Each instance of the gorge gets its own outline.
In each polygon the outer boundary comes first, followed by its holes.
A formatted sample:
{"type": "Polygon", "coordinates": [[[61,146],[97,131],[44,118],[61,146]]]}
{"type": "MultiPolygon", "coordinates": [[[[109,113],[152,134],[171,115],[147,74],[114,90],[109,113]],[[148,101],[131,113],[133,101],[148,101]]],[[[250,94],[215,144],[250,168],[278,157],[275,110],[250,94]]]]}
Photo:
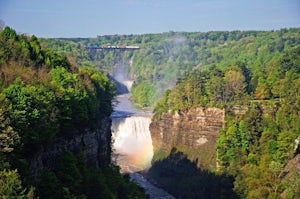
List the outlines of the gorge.
{"type": "MultiPolygon", "coordinates": [[[[275,100],[250,100],[244,99],[243,105],[234,100],[221,108],[213,108],[207,103],[204,107],[199,99],[206,99],[202,95],[206,94],[205,90],[200,87],[204,92],[195,95],[195,87],[200,84],[207,85],[210,79],[205,79],[207,74],[200,74],[204,77],[196,75],[183,80],[158,103],[158,110],[166,110],[161,114],[155,116],[150,125],[150,129],[154,153],[153,164],[147,173],[147,177],[154,180],[167,191],[178,198],[217,198],[221,196],[225,198],[239,198],[244,193],[238,185],[247,186],[247,180],[256,182],[256,178],[247,173],[260,171],[255,164],[261,164],[267,172],[266,174],[256,174],[269,176],[267,180],[259,176],[258,181],[263,182],[269,180],[271,184],[264,185],[266,190],[278,185],[283,188],[287,182],[298,176],[297,171],[298,153],[293,143],[297,136],[297,130],[293,133],[287,133],[288,138],[280,137],[286,133],[277,127],[284,121],[278,116],[287,110],[288,104],[286,100],[280,103],[275,100]],[[288,165],[289,170],[283,173],[279,171],[285,167],[278,156],[295,158],[288,165]],[[258,155],[256,151],[262,151],[260,163],[250,159],[258,155]],[[263,159],[269,156],[275,159],[266,164],[263,159]],[[240,164],[244,167],[241,170],[234,164],[240,164]],[[246,180],[242,175],[250,175],[246,180]],[[199,102],[190,105],[190,101],[199,102]],[[279,132],[278,138],[274,136],[279,132]],[[272,153],[277,150],[276,154],[272,153]]],[[[298,185],[287,189],[281,194],[296,193],[298,185]]],[[[257,193],[263,193],[257,189],[257,193]]],[[[210,89],[209,85],[205,89],[210,89]]],[[[296,99],[291,98],[292,102],[296,99]]]]}
{"type": "MultiPolygon", "coordinates": [[[[150,198],[175,198],[157,186],[165,188],[179,198],[188,197],[187,192],[182,189],[189,183],[182,184],[191,175],[195,177],[195,183],[199,183],[198,179],[210,178],[219,183],[213,184],[216,190],[205,193],[210,195],[213,191],[216,197],[223,192],[224,196],[232,196],[231,180],[224,176],[217,176],[212,173],[208,173],[208,177],[198,169],[217,170],[217,155],[216,146],[218,135],[218,131],[225,125],[225,110],[220,108],[203,108],[199,107],[184,111],[176,112],[175,114],[167,113],[163,114],[160,118],[153,118],[153,112],[135,108],[130,100],[130,91],[133,80],[130,80],[128,73],[127,65],[123,63],[116,65],[110,75],[116,83],[119,94],[115,99],[114,111],[111,116],[112,122],[111,130],[112,132],[112,159],[121,169],[121,173],[129,173],[132,180],[136,182],[145,189],[150,198]],[[182,187],[175,190],[171,187],[170,189],[170,183],[164,184],[164,180],[163,176],[171,172],[170,180],[182,187]],[[174,161],[179,163],[172,163],[174,161]],[[181,180],[177,179],[178,176],[181,180]],[[152,169],[152,163],[154,164],[152,169]]],[[[208,190],[207,185],[203,184],[204,189],[208,190]]],[[[196,198],[200,195],[195,194],[196,198]]]]}
{"type": "Polygon", "coordinates": [[[155,186],[151,183],[141,174],[137,172],[148,170],[151,166],[151,163],[153,155],[153,151],[152,140],[149,127],[151,122],[152,115],[151,111],[146,111],[135,108],[130,100],[130,92],[133,81],[128,78],[128,71],[126,63],[116,65],[111,75],[116,83],[117,89],[119,93],[115,98],[114,111],[111,115],[112,125],[111,124],[112,140],[112,161],[120,167],[121,173],[129,173],[132,180],[139,184],[143,188],[144,188],[151,199],[162,198],[169,199],[173,199],[175,198],[163,190],[155,186]]]}
{"type": "MultiPolygon", "coordinates": [[[[192,33],[171,33],[122,36],[102,36],[86,39],[43,39],[56,50],[43,49],[35,36],[18,35],[12,30],[6,29],[0,36],[0,71],[1,77],[0,92],[0,134],[0,161],[1,175],[20,174],[20,180],[28,192],[31,185],[36,187],[37,196],[41,198],[96,198],[100,195],[104,198],[120,198],[134,194],[137,198],[146,198],[145,193],[133,181],[144,187],[151,198],[173,198],[168,193],[178,198],[297,198],[300,192],[299,169],[299,112],[300,64],[299,28],[274,31],[247,31],[192,33]],[[141,47],[139,51],[109,51],[95,50],[87,51],[84,45],[106,44],[112,45],[133,44],[141,47]],[[109,78],[117,84],[119,95],[114,98],[114,88],[109,78]],[[170,88],[172,79],[178,79],[171,89],[160,95],[165,89],[170,88]],[[154,102],[158,102],[153,113],[144,107],[154,106],[154,102]],[[130,101],[138,104],[141,109],[136,109],[130,101]],[[69,60],[61,52],[74,57],[69,60]],[[180,35],[184,38],[176,42],[180,35]]],[[[0,183],[5,179],[0,177],[0,183]]]]}

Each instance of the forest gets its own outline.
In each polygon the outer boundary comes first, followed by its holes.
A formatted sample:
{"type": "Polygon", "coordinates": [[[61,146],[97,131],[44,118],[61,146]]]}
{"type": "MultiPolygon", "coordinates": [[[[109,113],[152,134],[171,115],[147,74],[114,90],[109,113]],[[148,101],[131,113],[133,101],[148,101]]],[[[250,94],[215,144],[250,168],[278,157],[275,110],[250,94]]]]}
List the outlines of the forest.
{"type": "Polygon", "coordinates": [[[296,46],[267,62],[265,66],[258,69],[247,68],[242,64],[219,69],[213,66],[207,70],[192,71],[181,78],[173,89],[166,91],[155,107],[155,118],[159,119],[162,114],[179,112],[196,106],[207,107],[217,107],[224,108],[226,112],[225,125],[220,132],[217,142],[218,164],[219,170],[214,173],[226,174],[234,178],[233,189],[240,198],[299,198],[300,192],[300,178],[299,170],[287,166],[289,161],[299,154],[299,145],[296,145],[295,140],[300,138],[300,120],[299,116],[300,108],[300,45],[296,46]]]}
{"type": "Polygon", "coordinates": [[[153,106],[166,90],[174,87],[178,79],[183,77],[186,72],[199,69],[203,70],[213,67],[218,69],[222,69],[229,66],[243,65],[247,68],[257,71],[256,76],[260,76],[261,68],[265,68],[267,63],[300,43],[300,28],[292,28],[290,29],[282,29],[274,31],[222,31],[200,32],[169,32],[158,34],[128,35],[112,35],[98,36],[95,38],[52,39],[48,38],[41,39],[41,44],[51,48],[60,53],[73,57],[72,62],[80,66],[90,65],[107,73],[112,73],[114,65],[121,64],[129,65],[128,70],[129,75],[135,82],[132,89],[132,99],[141,107],[153,106]],[[131,51],[120,51],[86,50],[84,46],[92,46],[95,45],[132,45],[139,46],[141,50],[131,51]]]}
{"type": "Polygon", "coordinates": [[[56,164],[51,167],[44,167],[38,176],[33,176],[29,166],[31,159],[37,153],[48,148],[61,139],[67,139],[74,136],[87,128],[96,128],[97,121],[109,116],[112,111],[112,99],[115,94],[115,87],[109,80],[107,76],[90,67],[80,68],[74,66],[68,58],[48,48],[42,48],[36,36],[30,37],[24,34],[17,34],[15,30],[5,27],[0,33],[0,160],[0,198],[59,198],[63,199],[106,198],[146,198],[144,191],[129,180],[129,176],[121,175],[118,167],[110,163],[110,153],[105,163],[98,168],[89,166],[80,151],[66,151],[59,155],[56,164]]]}
{"type": "MultiPolygon", "coordinates": [[[[18,188],[13,190],[1,185],[0,193],[18,194],[29,198],[35,195],[47,198],[51,194],[44,190],[51,190],[64,198],[89,198],[96,194],[116,195],[130,192],[128,198],[141,198],[146,197],[141,190],[133,184],[128,185],[128,176],[122,177],[117,172],[118,168],[111,166],[94,171],[82,164],[82,155],[69,152],[62,154],[61,162],[68,161],[72,169],[67,171],[61,163],[55,171],[45,170],[42,177],[48,187],[35,187],[26,170],[26,156],[43,145],[51,145],[57,138],[72,136],[73,129],[79,129],[93,124],[94,119],[108,116],[112,110],[111,101],[115,91],[106,74],[111,73],[117,64],[128,64],[128,75],[135,81],[132,90],[132,100],[141,107],[154,107],[154,119],[159,119],[162,114],[179,112],[196,106],[224,108],[226,112],[225,125],[220,132],[216,150],[218,154],[218,171],[196,171],[194,164],[186,159],[185,154],[174,152],[169,159],[161,160],[164,164],[163,168],[173,175],[176,170],[173,160],[188,164],[187,169],[196,172],[195,179],[204,185],[203,177],[219,188],[211,187],[201,190],[197,189],[199,184],[181,176],[176,176],[185,190],[173,184],[168,188],[176,193],[180,192],[184,197],[197,198],[196,194],[214,193],[225,194],[223,198],[300,198],[300,175],[298,170],[288,168],[289,162],[299,154],[300,148],[294,145],[300,131],[300,28],[283,29],[274,31],[215,31],[203,33],[171,32],[156,34],[99,36],[95,38],[84,38],[58,39],[29,37],[25,35],[19,35],[13,30],[6,28],[0,34],[0,72],[1,76],[0,97],[1,142],[0,185],[9,182],[18,188]],[[89,45],[138,45],[141,50],[131,51],[109,51],[84,49],[89,45]],[[75,176],[78,181],[75,189],[69,186],[75,176]],[[93,183],[103,187],[99,190],[94,190],[93,183]],[[82,176],[77,173],[82,169],[86,172],[82,176]],[[172,165],[170,171],[165,165],[172,165]],[[74,107],[81,108],[74,111],[74,107]]],[[[157,162],[154,171],[163,163],[157,162]]],[[[185,171],[188,176],[195,175],[185,171]]]]}
{"type": "MultiPolygon", "coordinates": [[[[83,65],[89,63],[96,68],[102,69],[108,73],[112,71],[112,66],[120,62],[129,65],[128,73],[135,81],[132,90],[132,100],[142,107],[150,106],[154,107],[155,119],[159,119],[162,114],[179,112],[196,106],[225,108],[226,113],[225,126],[220,132],[217,144],[219,171],[208,171],[220,175],[231,176],[234,180],[228,184],[228,188],[232,185],[234,193],[231,197],[235,195],[240,198],[299,198],[300,192],[300,174],[296,170],[286,171],[287,163],[299,153],[299,147],[295,149],[295,140],[299,137],[300,127],[300,100],[299,96],[300,82],[300,28],[295,28],[272,31],[215,31],[204,33],[171,32],[158,34],[100,36],[96,38],[82,39],[41,39],[43,44],[67,55],[75,55],[75,63],[83,65]],[[138,45],[141,50],[132,52],[100,51],[84,51],[84,45],[138,45]]],[[[187,180],[182,185],[190,184],[197,190],[197,185],[187,180]]],[[[169,188],[179,192],[179,186],[169,188]]],[[[181,193],[192,193],[182,189],[181,193]]]]}

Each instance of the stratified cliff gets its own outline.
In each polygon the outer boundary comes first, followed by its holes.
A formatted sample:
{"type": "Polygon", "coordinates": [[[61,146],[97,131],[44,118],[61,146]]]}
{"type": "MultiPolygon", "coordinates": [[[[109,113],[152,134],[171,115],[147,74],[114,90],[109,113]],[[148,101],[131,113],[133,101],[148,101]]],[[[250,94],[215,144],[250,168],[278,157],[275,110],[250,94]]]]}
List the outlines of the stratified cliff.
{"type": "Polygon", "coordinates": [[[162,156],[167,156],[171,151],[174,148],[185,153],[190,160],[197,162],[198,167],[209,169],[216,169],[216,160],[217,156],[216,149],[216,141],[218,137],[218,131],[224,124],[225,110],[216,108],[206,108],[196,107],[198,108],[193,108],[187,111],[183,111],[174,114],[166,113],[159,118],[151,122],[150,128],[154,150],[154,161],[162,156]]]}

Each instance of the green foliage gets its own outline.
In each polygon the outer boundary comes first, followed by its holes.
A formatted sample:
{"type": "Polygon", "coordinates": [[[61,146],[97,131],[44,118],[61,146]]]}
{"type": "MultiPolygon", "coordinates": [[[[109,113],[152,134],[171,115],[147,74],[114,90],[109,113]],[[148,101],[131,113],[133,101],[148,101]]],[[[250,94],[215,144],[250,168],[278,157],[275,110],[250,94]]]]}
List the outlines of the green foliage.
{"type": "MultiPolygon", "coordinates": [[[[288,189],[285,184],[284,167],[290,159],[295,156],[294,141],[299,135],[300,129],[299,113],[300,109],[299,99],[299,44],[283,53],[278,53],[271,59],[266,59],[259,64],[260,68],[255,65],[255,60],[246,67],[243,63],[237,63],[233,62],[223,68],[212,67],[205,70],[196,70],[183,76],[172,90],[168,90],[158,102],[154,109],[157,120],[164,113],[184,110],[196,106],[210,106],[225,107],[226,113],[226,124],[220,133],[217,143],[218,160],[220,171],[235,177],[234,190],[241,198],[289,198],[282,196],[288,192],[293,196],[299,191],[295,189],[288,189]]],[[[270,56],[270,46],[265,46],[260,49],[263,56],[270,56]]],[[[259,55],[256,59],[263,59],[259,55]]],[[[170,181],[165,184],[172,184],[170,181]]]]}
{"type": "Polygon", "coordinates": [[[43,198],[47,199],[54,198],[59,198],[61,194],[60,192],[61,188],[61,185],[59,180],[54,173],[50,171],[45,169],[42,173],[41,177],[41,182],[44,182],[39,184],[38,191],[40,192],[39,195],[43,198]]]}
{"type": "MultiPolygon", "coordinates": [[[[96,98],[101,100],[98,103],[99,109],[101,109],[101,113],[99,114],[110,115],[113,110],[111,103],[112,100],[116,93],[116,89],[112,82],[110,82],[107,76],[101,74],[94,70],[90,68],[85,68],[82,72],[83,76],[85,77],[86,75],[90,76],[91,80],[91,84],[92,83],[96,93],[96,98]]],[[[84,78],[86,86],[88,87],[89,83],[90,82],[87,82],[85,78],[84,78]]]]}
{"type": "MultiPolygon", "coordinates": [[[[235,190],[241,198],[292,198],[300,191],[297,189],[288,189],[285,181],[296,176],[291,170],[289,176],[285,178],[284,167],[289,160],[295,156],[294,140],[299,136],[299,124],[300,122],[298,114],[300,109],[299,102],[299,89],[298,84],[299,76],[298,65],[285,60],[299,50],[299,46],[277,60],[277,63],[269,63],[278,68],[285,68],[278,71],[269,85],[263,78],[259,82],[255,92],[253,98],[266,99],[272,100],[266,100],[252,101],[246,113],[237,117],[228,118],[226,127],[220,132],[220,136],[218,140],[218,153],[219,161],[223,171],[229,172],[235,176],[235,190]],[[268,89],[269,95],[266,97],[263,93],[261,85],[264,85],[264,90],[268,89]],[[246,148],[242,144],[245,143],[246,148]]],[[[300,57],[294,56],[293,63],[298,63],[300,57]]],[[[266,78],[269,74],[274,75],[274,71],[267,71],[266,78]]]]}
{"type": "Polygon", "coordinates": [[[41,48],[36,37],[31,37],[30,40],[24,36],[17,36],[11,44],[4,43],[3,50],[10,55],[4,61],[0,68],[3,77],[2,81],[5,86],[3,91],[7,99],[12,105],[12,109],[7,115],[16,131],[20,132],[26,149],[27,144],[33,151],[41,143],[50,143],[59,132],[69,133],[74,129],[81,128],[93,124],[97,117],[110,114],[112,110],[111,101],[114,95],[114,89],[107,77],[91,69],[85,69],[85,71],[81,72],[71,66],[67,58],[50,50],[46,50],[41,48]],[[19,43],[23,43],[21,49],[26,48],[30,55],[20,61],[16,61],[19,59],[15,52],[18,48],[19,43]],[[20,62],[30,64],[25,67],[19,64],[20,62]],[[12,48],[5,48],[12,44],[12,48]],[[18,76],[17,80],[11,80],[18,76]]]}
{"type": "Polygon", "coordinates": [[[33,142],[31,143],[41,142],[45,142],[49,139],[52,139],[55,134],[55,123],[47,120],[50,114],[48,108],[51,108],[51,104],[54,104],[53,99],[54,97],[52,93],[47,93],[42,89],[46,89],[43,87],[36,88],[35,86],[27,85],[27,87],[21,79],[17,79],[15,83],[10,85],[5,91],[6,96],[12,105],[12,109],[9,117],[13,126],[20,134],[23,139],[23,143],[33,142]],[[50,107],[45,106],[45,103],[50,105],[50,107]]]}
{"type": "Polygon", "coordinates": [[[246,87],[245,78],[239,68],[232,67],[225,71],[212,69],[207,71],[193,71],[193,73],[188,73],[181,79],[177,83],[174,89],[167,92],[164,97],[160,99],[154,109],[157,117],[158,117],[163,113],[161,107],[166,107],[162,109],[166,112],[169,110],[174,111],[184,110],[192,107],[198,105],[205,106],[212,105],[222,107],[226,104],[228,104],[236,102],[246,98],[248,96],[244,93],[246,87]]]}
{"type": "Polygon", "coordinates": [[[149,83],[141,83],[138,85],[133,87],[131,91],[133,96],[133,101],[142,106],[142,107],[146,107],[149,106],[154,103],[155,97],[155,90],[154,86],[149,83]]]}
{"type": "MultiPolygon", "coordinates": [[[[135,77],[135,83],[133,87],[139,90],[140,84],[150,84],[154,89],[154,94],[150,96],[148,92],[136,92],[132,95],[135,101],[140,98],[141,105],[150,106],[145,102],[152,102],[154,97],[154,103],[161,97],[164,91],[174,86],[178,78],[182,78],[186,72],[205,68],[216,67],[220,69],[230,66],[238,65],[245,79],[246,85],[240,83],[238,88],[245,89],[247,93],[251,93],[256,90],[256,79],[258,74],[261,77],[265,75],[265,69],[276,71],[273,67],[268,67],[268,63],[299,44],[299,28],[293,28],[274,31],[214,31],[205,33],[197,32],[190,33],[184,32],[170,32],[159,34],[127,35],[97,36],[97,38],[51,39],[43,39],[41,42],[45,45],[54,49],[58,52],[74,56],[77,65],[82,66],[89,64],[111,73],[115,65],[124,63],[130,66],[129,71],[131,76],[135,77]],[[140,50],[134,51],[122,51],[86,50],[83,46],[98,45],[102,46],[109,45],[136,45],[140,47],[140,50]]],[[[281,61],[283,64],[281,70],[282,72],[289,70],[290,64],[293,64],[295,57],[299,55],[295,52],[281,61]]],[[[261,98],[268,98],[261,87],[259,93],[261,98]]],[[[264,76],[272,84],[272,79],[276,73],[271,76],[264,76]]],[[[234,87],[228,87],[230,91],[234,87]]],[[[232,81],[235,79],[227,79],[232,81]]]]}
{"type": "Polygon", "coordinates": [[[53,171],[48,170],[44,170],[41,178],[41,182],[38,188],[39,193],[42,198],[77,198],[75,199],[84,198],[96,199],[101,198],[105,199],[108,198],[122,198],[126,199],[137,198],[146,198],[145,192],[135,184],[129,180],[129,177],[123,176],[120,173],[118,167],[112,165],[98,169],[90,169],[84,162],[82,155],[76,155],[69,151],[62,154],[57,166],[53,171]]]}
{"type": "MultiPolygon", "coordinates": [[[[160,34],[102,36],[88,39],[43,39],[41,43],[55,48],[55,51],[42,48],[35,36],[18,35],[15,31],[7,27],[0,34],[0,72],[1,76],[0,87],[1,154],[0,168],[7,173],[14,170],[3,170],[11,165],[20,167],[19,171],[23,175],[25,184],[30,184],[26,177],[27,158],[39,150],[50,145],[60,137],[72,136],[81,129],[92,126],[96,119],[109,115],[112,110],[111,101],[114,95],[114,89],[107,77],[90,68],[78,69],[73,64],[80,66],[98,66],[108,74],[116,63],[124,62],[130,65],[129,73],[136,78],[132,91],[134,100],[142,106],[152,106],[159,96],[164,95],[155,108],[157,119],[163,113],[188,109],[194,106],[210,106],[225,107],[227,111],[226,126],[221,130],[218,142],[218,155],[221,170],[235,178],[234,189],[241,198],[292,198],[299,195],[299,188],[288,186],[290,181],[298,177],[295,173],[286,177],[282,176],[283,167],[294,154],[293,141],[299,136],[300,128],[299,114],[300,110],[299,28],[267,32],[261,31],[246,31],[191,33],[178,33],[172,32],[160,34]],[[85,51],[84,45],[109,45],[138,45],[142,48],[138,51],[119,53],[112,51],[85,51]],[[243,114],[234,115],[233,110],[238,105],[246,110],[243,114]],[[179,77],[175,87],[163,94],[165,90],[173,86],[179,77]]],[[[145,198],[144,194],[125,177],[120,176],[117,168],[113,166],[93,171],[84,164],[81,158],[67,152],[61,158],[61,162],[57,168],[45,171],[42,178],[45,183],[39,187],[38,193],[45,198],[97,198],[100,194],[104,198],[145,198]],[[64,162],[69,162],[69,170],[64,167],[64,162]]],[[[189,176],[170,183],[180,182],[187,191],[184,196],[197,197],[206,192],[223,195],[231,194],[232,180],[202,172],[200,176],[189,176]],[[198,189],[206,185],[210,186],[206,189],[198,189]],[[196,196],[191,196],[192,193],[200,193],[196,196]]],[[[12,172],[10,176],[18,194],[25,197],[25,187],[21,186],[17,173],[12,172]]],[[[168,167],[162,175],[173,175],[172,167],[168,167]]],[[[193,167],[184,167],[182,172],[195,171],[193,167]]],[[[187,162],[184,158],[180,160],[175,158],[177,163],[187,162]]]]}
{"type": "Polygon", "coordinates": [[[167,90],[161,98],[157,103],[157,104],[154,109],[154,111],[156,114],[156,116],[159,116],[163,114],[164,113],[168,112],[169,108],[168,103],[169,96],[171,92],[171,90],[167,90]]]}
{"type": "Polygon", "coordinates": [[[23,187],[22,182],[18,173],[17,170],[2,170],[4,171],[0,171],[0,198],[7,199],[13,198],[20,199],[24,199],[26,198],[31,199],[34,197],[33,192],[33,188],[31,188],[28,192],[27,189],[23,187]]]}
{"type": "Polygon", "coordinates": [[[119,170],[113,166],[97,170],[89,168],[84,159],[69,152],[63,153],[55,168],[46,168],[42,175],[33,177],[29,168],[30,160],[40,151],[46,150],[58,140],[74,136],[83,129],[94,128],[98,121],[109,116],[112,111],[111,101],[115,94],[115,90],[113,85],[106,76],[90,68],[79,69],[71,65],[66,57],[51,50],[42,48],[34,35],[30,38],[24,35],[17,35],[15,31],[7,27],[0,34],[0,144],[0,198],[34,198],[36,192],[39,198],[70,198],[74,199],[95,198],[146,198],[144,192],[128,179],[121,176],[119,170]],[[40,179],[37,189],[29,188],[35,177],[40,179]],[[17,168],[22,178],[17,171],[11,168],[17,168]]]}
{"type": "Polygon", "coordinates": [[[245,91],[246,84],[245,83],[245,78],[243,74],[239,71],[229,70],[224,74],[225,92],[225,100],[228,101],[233,101],[237,99],[240,99],[243,94],[245,91]]]}
{"type": "MultiPolygon", "coordinates": [[[[206,70],[196,70],[183,76],[172,90],[168,90],[158,102],[155,108],[155,120],[164,113],[171,111],[178,111],[188,109],[193,106],[210,106],[225,107],[227,115],[225,126],[221,131],[217,143],[218,163],[220,171],[234,176],[234,191],[242,198],[292,198],[300,192],[296,187],[288,188],[286,181],[297,176],[296,174],[291,172],[290,176],[285,176],[284,167],[290,159],[295,156],[294,140],[299,136],[300,128],[299,112],[300,108],[299,99],[299,45],[283,53],[276,53],[276,57],[259,64],[259,68],[249,62],[247,68],[238,62],[236,66],[230,66],[219,69],[213,67],[206,70]],[[235,112],[235,108],[241,110],[235,112]]],[[[168,187],[173,182],[165,182],[164,186],[168,187]]],[[[265,47],[262,54],[269,56],[265,47]]],[[[160,168],[165,167],[160,164],[160,168]]]]}
{"type": "Polygon", "coordinates": [[[16,31],[9,27],[5,27],[0,34],[2,38],[3,37],[6,41],[7,40],[11,39],[16,40],[18,36],[17,35],[16,31]]]}
{"type": "Polygon", "coordinates": [[[1,107],[0,110],[0,156],[2,152],[6,152],[4,153],[10,152],[14,150],[14,146],[20,142],[20,138],[18,133],[11,127],[10,120],[4,116],[5,112],[1,107]]]}

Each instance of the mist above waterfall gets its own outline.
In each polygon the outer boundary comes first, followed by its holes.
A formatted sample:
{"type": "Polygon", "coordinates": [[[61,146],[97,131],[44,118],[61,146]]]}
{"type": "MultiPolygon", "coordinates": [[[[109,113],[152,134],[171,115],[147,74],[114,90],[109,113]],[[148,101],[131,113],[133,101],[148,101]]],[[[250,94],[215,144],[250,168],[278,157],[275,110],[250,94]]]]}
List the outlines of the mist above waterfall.
{"type": "Polygon", "coordinates": [[[128,78],[128,70],[127,65],[124,64],[122,60],[122,63],[120,63],[116,64],[113,68],[112,73],[111,75],[113,79],[116,83],[117,88],[119,92],[119,94],[129,93],[129,92],[131,89],[133,82],[134,81],[128,78]],[[124,88],[119,88],[125,86],[126,91],[124,91],[124,88]]]}

